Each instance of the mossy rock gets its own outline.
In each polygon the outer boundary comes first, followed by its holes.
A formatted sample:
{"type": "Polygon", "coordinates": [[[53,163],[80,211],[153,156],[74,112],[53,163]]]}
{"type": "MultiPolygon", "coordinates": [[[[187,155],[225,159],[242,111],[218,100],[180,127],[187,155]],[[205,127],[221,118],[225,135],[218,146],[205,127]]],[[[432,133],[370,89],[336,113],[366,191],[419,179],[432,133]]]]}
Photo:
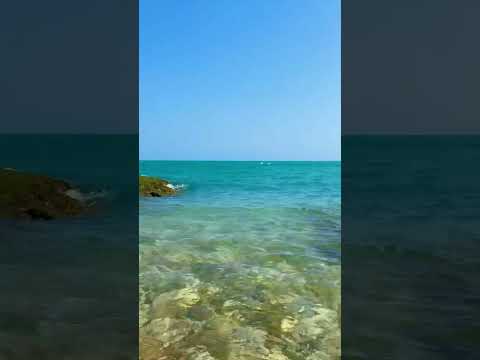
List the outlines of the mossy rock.
{"type": "Polygon", "coordinates": [[[140,195],[150,197],[158,197],[174,195],[178,192],[173,188],[172,188],[169,182],[165,180],[157,178],[146,176],[140,176],[139,181],[139,191],[140,195]]]}
{"type": "Polygon", "coordinates": [[[49,220],[64,217],[79,215],[84,211],[85,207],[80,201],[71,197],[66,194],[67,191],[73,189],[71,185],[64,181],[41,175],[18,171],[11,169],[0,169],[0,218],[20,218],[49,220]]]}

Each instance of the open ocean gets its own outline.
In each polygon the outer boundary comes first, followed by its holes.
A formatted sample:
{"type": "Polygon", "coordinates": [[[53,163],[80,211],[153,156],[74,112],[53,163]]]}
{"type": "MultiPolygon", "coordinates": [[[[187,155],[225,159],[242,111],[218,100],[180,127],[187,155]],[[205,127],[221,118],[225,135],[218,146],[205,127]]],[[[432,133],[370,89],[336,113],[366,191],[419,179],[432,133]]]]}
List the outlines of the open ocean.
{"type": "Polygon", "coordinates": [[[157,352],[155,356],[175,359],[218,360],[265,359],[273,360],[338,359],[340,352],[340,294],[341,244],[340,239],[341,211],[341,162],[291,162],[257,161],[253,162],[203,161],[140,161],[140,174],[162,178],[183,189],[179,195],[172,197],[140,199],[140,355],[146,358],[157,352]]]}

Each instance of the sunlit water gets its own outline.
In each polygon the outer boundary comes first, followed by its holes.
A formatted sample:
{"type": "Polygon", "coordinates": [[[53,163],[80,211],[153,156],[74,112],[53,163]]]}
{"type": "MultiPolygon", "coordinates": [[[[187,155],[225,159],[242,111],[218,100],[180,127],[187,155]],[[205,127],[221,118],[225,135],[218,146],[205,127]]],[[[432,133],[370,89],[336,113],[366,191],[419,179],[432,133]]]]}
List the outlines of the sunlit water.
{"type": "Polygon", "coordinates": [[[140,199],[140,355],[141,359],[239,360],[246,359],[291,360],[338,359],[340,349],[340,162],[188,162],[142,161],[140,167],[140,174],[165,178],[175,185],[185,185],[184,190],[177,197],[140,199]]]}

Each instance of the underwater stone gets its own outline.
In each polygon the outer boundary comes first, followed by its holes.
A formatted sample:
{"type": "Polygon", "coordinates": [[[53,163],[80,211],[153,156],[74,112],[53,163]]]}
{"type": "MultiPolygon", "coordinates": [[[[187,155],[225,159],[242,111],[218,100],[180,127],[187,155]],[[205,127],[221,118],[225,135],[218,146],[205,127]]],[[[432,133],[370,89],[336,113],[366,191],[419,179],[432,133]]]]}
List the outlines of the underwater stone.
{"type": "Polygon", "coordinates": [[[293,330],[298,322],[298,320],[292,317],[288,316],[289,317],[284,318],[281,323],[281,328],[283,332],[289,332],[293,330]]]}
{"type": "Polygon", "coordinates": [[[140,334],[139,341],[139,360],[168,360],[173,359],[174,353],[168,349],[163,348],[163,343],[151,337],[140,334]]]}
{"type": "Polygon", "coordinates": [[[265,346],[265,342],[267,334],[265,331],[250,327],[239,327],[233,331],[232,337],[232,341],[230,345],[230,351],[229,360],[249,360],[264,359],[269,355],[269,351],[265,346]]]}
{"type": "Polygon", "coordinates": [[[186,354],[187,354],[186,360],[216,360],[213,356],[212,357],[205,346],[198,346],[186,350],[186,354]]]}
{"type": "Polygon", "coordinates": [[[179,307],[184,308],[189,308],[193,305],[200,301],[200,297],[197,290],[192,288],[185,288],[178,290],[174,298],[175,301],[179,307]]]}
{"type": "Polygon", "coordinates": [[[148,317],[149,311],[150,313],[150,308],[149,304],[146,303],[146,292],[141,288],[139,288],[139,327],[141,327],[147,323],[149,319],[148,317]]]}
{"type": "Polygon", "coordinates": [[[337,319],[337,315],[335,311],[317,306],[314,310],[316,314],[311,317],[307,317],[299,320],[292,332],[293,337],[300,343],[310,341],[316,339],[320,336],[326,333],[330,333],[338,326],[337,319]]]}
{"type": "Polygon", "coordinates": [[[203,321],[207,320],[211,318],[215,315],[215,311],[211,308],[208,306],[204,305],[200,305],[196,304],[198,305],[193,305],[190,309],[187,315],[190,318],[197,321],[203,321]]]}
{"type": "Polygon", "coordinates": [[[316,352],[310,355],[305,359],[307,360],[327,360],[331,359],[328,354],[322,351],[316,351],[316,352]]]}
{"type": "Polygon", "coordinates": [[[274,348],[269,355],[268,354],[267,360],[289,360],[289,358],[282,353],[280,349],[274,348]]]}
{"type": "Polygon", "coordinates": [[[162,318],[168,316],[172,316],[177,315],[181,312],[187,310],[195,304],[200,301],[200,297],[196,289],[190,288],[182,288],[184,289],[176,290],[160,294],[154,300],[151,306],[151,319],[162,318]]]}
{"type": "Polygon", "coordinates": [[[155,297],[150,307],[150,318],[153,319],[164,318],[168,316],[176,316],[179,310],[175,302],[174,298],[176,294],[176,291],[172,291],[163,293],[155,297]]]}
{"type": "Polygon", "coordinates": [[[198,326],[192,322],[188,320],[179,320],[170,318],[165,318],[152,320],[149,324],[145,326],[146,333],[150,336],[159,341],[163,344],[163,347],[167,347],[179,342],[196,329],[198,326]]]}

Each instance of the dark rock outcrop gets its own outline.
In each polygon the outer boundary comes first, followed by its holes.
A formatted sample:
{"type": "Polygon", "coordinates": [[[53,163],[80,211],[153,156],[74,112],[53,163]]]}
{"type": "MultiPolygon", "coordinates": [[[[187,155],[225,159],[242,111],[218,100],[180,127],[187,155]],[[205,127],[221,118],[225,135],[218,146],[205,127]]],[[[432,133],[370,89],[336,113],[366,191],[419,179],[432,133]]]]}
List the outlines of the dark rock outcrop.
{"type": "Polygon", "coordinates": [[[11,169],[0,169],[0,218],[20,218],[48,220],[64,217],[79,215],[85,210],[85,206],[78,200],[71,197],[66,194],[67,191],[73,189],[71,185],[64,181],[41,175],[18,171],[11,169]]]}
{"type": "Polygon", "coordinates": [[[165,180],[147,176],[140,176],[139,181],[139,192],[141,196],[154,197],[160,197],[164,196],[175,195],[177,192],[170,184],[169,182],[165,180]]]}

